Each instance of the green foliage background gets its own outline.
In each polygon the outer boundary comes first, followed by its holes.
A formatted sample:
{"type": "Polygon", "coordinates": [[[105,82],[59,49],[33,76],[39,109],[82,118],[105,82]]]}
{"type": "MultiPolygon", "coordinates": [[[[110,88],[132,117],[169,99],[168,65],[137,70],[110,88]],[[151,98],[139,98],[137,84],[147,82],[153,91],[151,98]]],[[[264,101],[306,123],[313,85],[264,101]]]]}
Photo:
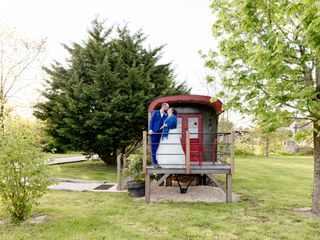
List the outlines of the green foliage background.
{"type": "Polygon", "coordinates": [[[174,80],[173,72],[169,64],[161,64],[160,59],[162,47],[152,49],[144,47],[146,38],[141,31],[131,34],[126,27],[122,28],[105,27],[104,23],[94,20],[87,40],[80,44],[75,42],[70,46],[65,46],[69,53],[68,66],[63,66],[56,62],[49,68],[45,68],[49,77],[47,89],[41,94],[48,100],[36,106],[35,116],[40,119],[46,121],[48,133],[59,142],[75,150],[80,150],[89,153],[97,153],[102,160],[109,164],[115,164],[117,154],[126,152],[127,148],[141,139],[142,131],[147,125],[147,106],[155,98],[160,96],[189,93],[184,84],[177,84],[174,80]]]}
{"type": "Polygon", "coordinates": [[[213,35],[218,42],[218,51],[212,51],[202,56],[207,60],[206,64],[209,68],[219,71],[224,87],[233,94],[226,108],[231,107],[235,108],[246,114],[253,114],[262,126],[264,133],[271,132],[282,126],[289,125],[293,120],[302,119],[312,122],[314,133],[314,158],[313,211],[320,215],[320,50],[320,14],[320,4],[318,0],[276,0],[272,1],[258,0],[232,0],[228,1],[222,0],[214,0],[210,6],[217,19],[212,28],[213,35]]]}

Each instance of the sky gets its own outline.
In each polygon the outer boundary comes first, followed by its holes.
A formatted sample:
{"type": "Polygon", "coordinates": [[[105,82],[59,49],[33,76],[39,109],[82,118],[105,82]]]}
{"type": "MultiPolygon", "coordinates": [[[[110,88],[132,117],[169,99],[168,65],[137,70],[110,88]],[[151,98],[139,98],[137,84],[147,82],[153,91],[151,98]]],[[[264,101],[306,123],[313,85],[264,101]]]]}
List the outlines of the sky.
{"type": "MultiPolygon", "coordinates": [[[[45,65],[49,65],[54,60],[64,62],[68,55],[61,43],[68,44],[72,42],[80,42],[86,38],[88,29],[92,20],[97,16],[101,19],[106,19],[106,24],[114,24],[127,25],[131,31],[142,30],[148,37],[146,42],[152,47],[165,45],[162,56],[162,62],[171,62],[175,70],[177,80],[186,82],[188,86],[192,88],[192,94],[208,95],[215,91],[208,91],[204,79],[208,71],[198,53],[199,50],[206,51],[216,47],[216,43],[211,34],[211,27],[214,21],[214,17],[209,7],[211,1],[207,0],[94,0],[87,1],[81,0],[70,0],[66,1],[58,0],[52,1],[30,0],[26,1],[18,0],[0,0],[0,22],[14,26],[20,32],[33,39],[39,39],[46,38],[46,52],[45,65]]],[[[21,94],[14,99],[15,103],[20,106],[19,112],[30,116],[32,112],[30,106],[38,100],[39,93],[36,89],[40,89],[45,75],[38,71],[36,80],[21,94]]],[[[239,116],[234,116],[239,120],[239,116]]]]}

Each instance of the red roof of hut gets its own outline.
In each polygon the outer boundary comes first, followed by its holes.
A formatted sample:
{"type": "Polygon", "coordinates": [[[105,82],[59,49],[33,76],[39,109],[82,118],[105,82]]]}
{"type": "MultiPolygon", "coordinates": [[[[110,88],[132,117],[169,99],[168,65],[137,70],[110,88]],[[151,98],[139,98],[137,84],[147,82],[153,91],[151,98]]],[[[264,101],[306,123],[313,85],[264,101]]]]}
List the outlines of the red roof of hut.
{"type": "Polygon", "coordinates": [[[212,98],[208,96],[198,95],[175,95],[173,96],[167,96],[158,98],[152,101],[148,108],[148,112],[152,112],[155,109],[160,107],[162,103],[167,102],[170,106],[170,104],[177,103],[193,103],[205,105],[209,106],[215,111],[217,116],[223,112],[223,106],[222,102],[218,99],[213,100],[212,102],[212,98]]]}

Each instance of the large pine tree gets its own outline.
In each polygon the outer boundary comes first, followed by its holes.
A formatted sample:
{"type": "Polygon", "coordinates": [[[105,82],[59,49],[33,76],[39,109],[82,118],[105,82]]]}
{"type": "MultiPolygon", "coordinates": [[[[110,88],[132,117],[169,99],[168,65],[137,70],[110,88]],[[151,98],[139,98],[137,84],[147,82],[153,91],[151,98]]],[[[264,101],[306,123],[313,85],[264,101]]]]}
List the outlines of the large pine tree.
{"type": "Polygon", "coordinates": [[[71,47],[64,45],[70,54],[67,68],[56,62],[45,70],[49,77],[47,88],[41,93],[47,100],[36,105],[35,117],[46,121],[48,133],[60,143],[78,150],[84,151],[88,153],[97,153],[102,160],[109,164],[115,164],[117,154],[124,153],[129,146],[136,143],[141,138],[141,131],[147,126],[147,118],[146,109],[150,101],[157,97],[170,94],[182,94],[190,92],[183,84],[176,84],[170,64],[160,64],[159,60],[162,47],[147,50],[144,46],[145,37],[141,31],[131,34],[127,28],[106,28],[103,23],[94,20],[87,40],[81,44],[73,43],[71,47]]]}

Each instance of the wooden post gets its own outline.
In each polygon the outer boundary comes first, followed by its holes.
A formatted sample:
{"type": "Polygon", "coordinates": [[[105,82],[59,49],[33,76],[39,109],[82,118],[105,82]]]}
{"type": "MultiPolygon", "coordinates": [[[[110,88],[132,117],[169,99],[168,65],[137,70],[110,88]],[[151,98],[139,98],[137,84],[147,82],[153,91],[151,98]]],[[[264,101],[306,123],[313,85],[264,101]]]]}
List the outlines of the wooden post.
{"type": "Polygon", "coordinates": [[[222,145],[222,163],[225,164],[226,164],[227,154],[226,156],[227,152],[227,136],[225,135],[223,136],[222,145]]]}
{"type": "Polygon", "coordinates": [[[227,174],[226,177],[226,191],[227,189],[226,196],[226,202],[228,203],[232,203],[232,174],[227,174]]]}
{"type": "Polygon", "coordinates": [[[145,201],[146,203],[150,203],[150,174],[146,174],[145,177],[145,201]]]}
{"type": "Polygon", "coordinates": [[[231,135],[231,139],[230,152],[230,160],[231,170],[231,174],[234,174],[234,170],[235,166],[234,168],[235,156],[235,132],[233,131],[231,135]]]}
{"type": "Polygon", "coordinates": [[[190,174],[190,136],[189,131],[186,131],[186,174],[190,174]]]}
{"type": "Polygon", "coordinates": [[[121,189],[121,158],[119,155],[117,158],[117,191],[120,191],[121,189]]]}
{"type": "Polygon", "coordinates": [[[147,132],[145,131],[143,131],[143,173],[146,174],[147,160],[147,132]]]}

